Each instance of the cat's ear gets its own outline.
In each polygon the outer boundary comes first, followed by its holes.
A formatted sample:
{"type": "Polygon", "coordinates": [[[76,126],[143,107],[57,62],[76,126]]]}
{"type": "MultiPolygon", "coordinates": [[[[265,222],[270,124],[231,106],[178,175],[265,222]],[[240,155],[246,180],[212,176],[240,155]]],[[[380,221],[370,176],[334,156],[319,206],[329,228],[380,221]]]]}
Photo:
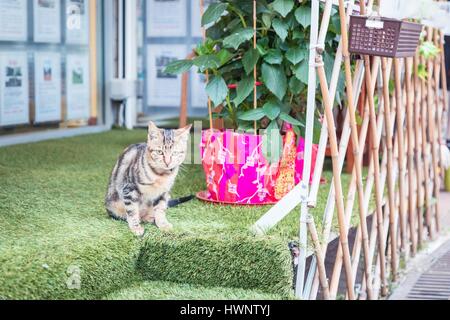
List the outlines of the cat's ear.
{"type": "Polygon", "coordinates": [[[181,137],[188,137],[190,133],[191,127],[192,129],[192,124],[190,124],[182,128],[176,130],[176,136],[181,137]]]}
{"type": "Polygon", "coordinates": [[[160,130],[154,123],[155,122],[149,121],[148,126],[148,139],[151,140],[155,140],[159,138],[160,130]]]}

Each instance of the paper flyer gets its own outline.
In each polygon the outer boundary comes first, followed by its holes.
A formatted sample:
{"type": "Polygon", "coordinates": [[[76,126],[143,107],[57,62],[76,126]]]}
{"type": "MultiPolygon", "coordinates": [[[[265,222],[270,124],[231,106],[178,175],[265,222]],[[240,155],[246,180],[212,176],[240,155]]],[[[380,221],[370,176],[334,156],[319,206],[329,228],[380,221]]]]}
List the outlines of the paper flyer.
{"type": "Polygon", "coordinates": [[[89,83],[89,59],[87,54],[68,54],[66,62],[66,73],[67,95],[67,120],[88,119],[90,114],[89,83]]]}
{"type": "Polygon", "coordinates": [[[27,54],[24,52],[0,52],[0,126],[24,124],[29,122],[29,107],[28,84],[28,65],[27,54]]]}
{"type": "Polygon", "coordinates": [[[61,8],[60,6],[61,2],[57,0],[34,0],[33,5],[34,29],[34,42],[56,43],[60,43],[61,39],[61,8]]]}
{"type": "Polygon", "coordinates": [[[57,121],[61,120],[61,56],[59,53],[47,52],[35,52],[35,62],[35,121],[36,123],[53,121],[57,121]]]}
{"type": "Polygon", "coordinates": [[[27,41],[27,0],[0,0],[0,40],[7,41],[27,41]]]}
{"type": "Polygon", "coordinates": [[[187,0],[149,0],[146,2],[147,8],[147,37],[182,37],[186,36],[187,0]]]}
{"type": "Polygon", "coordinates": [[[165,107],[175,107],[180,105],[181,91],[181,75],[172,75],[164,73],[163,71],[166,65],[172,61],[185,58],[186,54],[186,47],[183,45],[148,45],[147,50],[147,77],[148,103],[150,106],[165,107]]]}
{"type": "Polygon", "coordinates": [[[87,0],[66,0],[66,43],[71,44],[83,44],[87,45],[89,42],[89,24],[88,9],[87,0]]]}

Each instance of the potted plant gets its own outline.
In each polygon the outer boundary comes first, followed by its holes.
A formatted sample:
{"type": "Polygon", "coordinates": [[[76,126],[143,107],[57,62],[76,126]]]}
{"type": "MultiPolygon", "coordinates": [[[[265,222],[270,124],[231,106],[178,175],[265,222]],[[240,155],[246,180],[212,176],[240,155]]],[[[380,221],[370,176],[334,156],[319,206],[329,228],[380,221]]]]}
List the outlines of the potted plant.
{"type": "MultiPolygon", "coordinates": [[[[246,156],[250,156],[252,150],[246,150],[242,166],[257,160],[256,171],[265,171],[265,181],[259,184],[259,200],[252,200],[247,203],[255,203],[276,201],[270,189],[274,189],[277,182],[283,174],[279,172],[280,159],[293,153],[286,149],[287,132],[293,132],[297,138],[293,145],[297,156],[303,154],[300,148],[304,128],[309,64],[309,41],[311,18],[311,4],[309,0],[300,2],[292,0],[258,0],[256,8],[256,46],[254,46],[253,11],[253,1],[245,0],[220,0],[216,3],[211,4],[202,16],[202,24],[206,29],[205,41],[196,47],[194,58],[172,62],[166,68],[166,73],[179,74],[195,67],[202,73],[208,74],[209,79],[206,90],[213,106],[223,106],[220,112],[213,116],[225,119],[231,128],[236,130],[233,137],[228,133],[207,130],[204,135],[202,152],[203,156],[208,149],[205,145],[211,143],[211,136],[215,142],[212,151],[230,152],[217,146],[217,141],[232,141],[236,145],[250,143],[257,146],[258,159],[245,160],[246,156]],[[256,70],[256,109],[254,102],[254,70],[256,70]],[[255,135],[255,128],[265,130],[263,135],[255,135]]],[[[331,21],[325,45],[324,60],[328,78],[331,76],[340,28],[338,11],[333,8],[331,21]]],[[[215,178],[210,175],[211,171],[209,167],[204,165],[209,186],[215,178]]],[[[224,171],[226,175],[233,175],[219,165],[216,172],[224,171]]],[[[343,93],[343,81],[340,82],[337,97],[343,93]]],[[[228,158],[222,160],[230,162],[236,172],[236,163],[228,158]]],[[[222,158],[215,154],[210,154],[212,159],[222,158]]],[[[320,110],[317,110],[317,122],[319,122],[320,110]]],[[[229,189],[234,192],[236,183],[229,189]]],[[[236,202],[235,198],[231,195],[231,202],[236,202]]],[[[289,162],[294,165],[295,157],[289,162]]],[[[302,174],[296,176],[296,183],[302,174]]],[[[317,130],[315,140],[319,139],[317,130]]],[[[238,147],[235,151],[243,153],[238,147]]]]}

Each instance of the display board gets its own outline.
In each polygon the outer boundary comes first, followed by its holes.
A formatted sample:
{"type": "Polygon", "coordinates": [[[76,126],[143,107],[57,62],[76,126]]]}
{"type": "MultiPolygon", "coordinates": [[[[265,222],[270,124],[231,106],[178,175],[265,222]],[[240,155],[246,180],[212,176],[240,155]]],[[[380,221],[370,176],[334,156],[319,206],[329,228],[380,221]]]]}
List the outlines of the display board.
{"type": "Polygon", "coordinates": [[[29,117],[28,82],[28,70],[27,53],[20,51],[12,51],[10,52],[0,52],[0,126],[7,126],[28,123],[29,121],[29,117]]]}
{"type": "Polygon", "coordinates": [[[89,59],[87,54],[68,54],[66,61],[66,77],[67,99],[67,120],[81,119],[85,119],[89,117],[90,108],[89,89],[89,59]]]}
{"type": "Polygon", "coordinates": [[[57,0],[33,0],[33,11],[34,29],[33,27],[34,34],[33,38],[35,42],[54,43],[60,43],[61,39],[61,1],[57,0]]]}
{"type": "Polygon", "coordinates": [[[186,56],[186,47],[182,45],[148,45],[147,49],[148,55],[148,59],[147,64],[148,68],[147,79],[148,98],[152,104],[163,107],[169,107],[179,105],[181,96],[181,75],[172,75],[164,73],[164,69],[167,64],[175,60],[182,59],[186,56]]]}
{"type": "Polygon", "coordinates": [[[90,68],[88,52],[89,48],[89,0],[0,0],[0,127],[8,127],[20,125],[40,125],[69,120],[87,120],[90,115],[90,92],[89,88],[90,68]],[[63,100],[67,109],[63,110],[63,100]]]}
{"type": "Polygon", "coordinates": [[[37,123],[62,120],[61,119],[61,57],[60,53],[50,52],[38,52],[34,54],[35,69],[34,77],[35,87],[35,122],[37,123]]]}
{"type": "Polygon", "coordinates": [[[27,41],[27,0],[0,0],[0,41],[27,41]]]}
{"type": "Polygon", "coordinates": [[[89,26],[88,7],[87,0],[66,0],[65,4],[66,20],[66,43],[71,44],[80,44],[84,45],[88,44],[89,38],[89,26]]]}
{"type": "Polygon", "coordinates": [[[187,35],[186,24],[187,0],[147,0],[147,35],[151,37],[182,37],[187,35]]]}
{"type": "MultiPolygon", "coordinates": [[[[154,114],[151,109],[162,111],[179,108],[181,96],[181,76],[170,76],[162,73],[163,68],[172,58],[184,59],[202,39],[200,0],[149,0],[144,2],[146,6],[145,11],[145,43],[143,52],[145,56],[145,75],[146,89],[144,100],[147,112],[154,114]]],[[[205,77],[192,70],[189,75],[188,110],[203,113],[207,108],[207,96],[205,92],[205,77]]],[[[218,0],[204,0],[204,11],[212,3],[218,0]]]]}

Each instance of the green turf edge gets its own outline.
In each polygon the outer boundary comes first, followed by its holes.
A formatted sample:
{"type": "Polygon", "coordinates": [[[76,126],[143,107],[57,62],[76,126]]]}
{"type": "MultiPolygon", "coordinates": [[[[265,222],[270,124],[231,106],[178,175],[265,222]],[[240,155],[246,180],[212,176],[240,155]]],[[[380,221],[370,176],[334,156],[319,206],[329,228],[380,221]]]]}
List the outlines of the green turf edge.
{"type": "Polygon", "coordinates": [[[289,297],[291,293],[293,274],[290,253],[285,242],[277,238],[236,236],[224,235],[220,237],[183,235],[177,234],[154,234],[146,237],[138,261],[138,268],[142,273],[143,279],[154,280],[162,280],[174,282],[183,282],[214,287],[233,287],[247,289],[256,289],[289,297]]]}
{"type": "MultiPolygon", "coordinates": [[[[146,281],[133,284],[132,286],[117,291],[107,295],[102,299],[109,300],[282,300],[287,298],[276,294],[264,292],[257,290],[249,290],[237,288],[217,287],[207,287],[183,283],[176,283],[164,281],[146,281]]],[[[294,297],[288,297],[290,300],[294,297]]]]}
{"type": "Polygon", "coordinates": [[[137,279],[136,263],[139,252],[139,245],[133,237],[125,234],[120,239],[114,237],[97,240],[86,245],[79,245],[65,251],[61,250],[60,244],[45,243],[41,244],[39,249],[35,247],[28,248],[21,246],[7,250],[0,250],[0,299],[98,299],[111,292],[119,289],[128,286],[137,279]],[[78,289],[76,277],[81,281],[78,289]],[[21,255],[16,254],[20,249],[21,255]]]}

